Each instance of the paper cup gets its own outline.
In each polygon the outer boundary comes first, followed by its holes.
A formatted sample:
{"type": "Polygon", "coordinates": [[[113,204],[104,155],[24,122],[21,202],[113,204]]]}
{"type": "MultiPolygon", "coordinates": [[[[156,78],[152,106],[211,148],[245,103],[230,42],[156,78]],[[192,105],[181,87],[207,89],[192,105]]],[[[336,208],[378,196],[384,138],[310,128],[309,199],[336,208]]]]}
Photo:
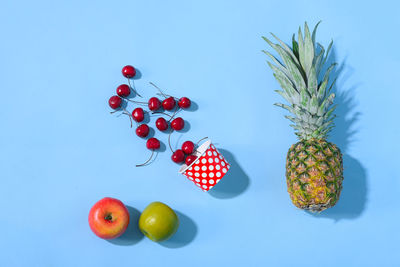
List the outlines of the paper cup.
{"type": "Polygon", "coordinates": [[[192,164],[188,166],[184,164],[179,171],[204,191],[207,191],[214,187],[224,176],[228,171],[230,169],[230,165],[222,155],[211,142],[211,140],[207,140],[200,146],[198,148],[194,153],[198,157],[192,164]]]}

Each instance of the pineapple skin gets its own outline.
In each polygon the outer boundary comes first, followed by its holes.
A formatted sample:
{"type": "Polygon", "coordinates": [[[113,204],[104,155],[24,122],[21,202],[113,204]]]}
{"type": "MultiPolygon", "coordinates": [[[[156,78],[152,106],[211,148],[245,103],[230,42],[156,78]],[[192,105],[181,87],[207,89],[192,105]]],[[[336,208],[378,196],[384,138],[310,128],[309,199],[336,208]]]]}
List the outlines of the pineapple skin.
{"type": "Polygon", "coordinates": [[[339,198],[342,189],[343,175],[343,162],[342,155],[339,148],[334,144],[329,142],[324,139],[317,139],[313,138],[308,140],[301,140],[291,146],[287,154],[286,169],[286,176],[288,192],[293,203],[296,207],[313,212],[320,212],[335,205],[339,198]]]}

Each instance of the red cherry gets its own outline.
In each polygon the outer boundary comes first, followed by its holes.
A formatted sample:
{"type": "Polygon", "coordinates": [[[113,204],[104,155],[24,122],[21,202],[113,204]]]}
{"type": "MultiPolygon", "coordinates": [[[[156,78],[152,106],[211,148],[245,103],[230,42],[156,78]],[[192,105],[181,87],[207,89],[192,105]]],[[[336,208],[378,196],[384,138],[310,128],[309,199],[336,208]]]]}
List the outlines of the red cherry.
{"type": "Polygon", "coordinates": [[[175,107],[176,103],[174,98],[173,97],[169,97],[165,99],[164,99],[162,103],[163,108],[166,110],[171,110],[175,107]]]}
{"type": "Polygon", "coordinates": [[[186,97],[183,97],[179,99],[178,103],[179,107],[184,108],[182,109],[189,108],[191,105],[191,101],[190,99],[186,97]]]}
{"type": "Polygon", "coordinates": [[[188,166],[192,164],[197,158],[198,157],[194,155],[190,155],[186,157],[185,164],[188,166]]]}
{"type": "Polygon", "coordinates": [[[120,107],[122,103],[122,99],[118,96],[114,95],[115,96],[110,97],[109,102],[108,100],[109,105],[112,109],[116,109],[120,107]]]}
{"type": "Polygon", "coordinates": [[[176,163],[181,163],[183,162],[185,158],[185,154],[184,153],[181,149],[177,149],[172,155],[171,157],[172,161],[174,161],[176,163]]]}
{"type": "Polygon", "coordinates": [[[185,141],[182,145],[182,149],[185,154],[189,155],[193,153],[194,151],[194,143],[191,141],[185,141]]]}
{"type": "Polygon", "coordinates": [[[125,84],[121,84],[123,85],[118,86],[116,90],[117,94],[122,97],[126,97],[130,95],[131,91],[129,86],[125,84]]]}
{"type": "Polygon", "coordinates": [[[147,140],[146,147],[151,150],[156,150],[160,148],[160,141],[156,138],[151,138],[147,140]]]}
{"type": "Polygon", "coordinates": [[[139,125],[136,129],[136,134],[140,137],[147,137],[147,136],[149,133],[149,128],[147,124],[143,124],[139,125]]]}
{"type": "Polygon", "coordinates": [[[122,72],[123,76],[127,78],[131,78],[135,76],[136,74],[136,70],[133,66],[129,65],[127,65],[122,68],[122,72]]]}
{"type": "Polygon", "coordinates": [[[151,111],[155,111],[161,107],[161,103],[159,99],[157,97],[154,97],[150,98],[148,102],[148,106],[151,111]]]}
{"type": "Polygon", "coordinates": [[[171,127],[175,130],[178,131],[183,129],[184,127],[184,120],[180,117],[175,118],[171,123],[171,127]]]}
{"type": "Polygon", "coordinates": [[[137,122],[142,122],[144,119],[144,112],[142,108],[137,108],[133,110],[132,114],[132,118],[137,122]]]}
{"type": "Polygon", "coordinates": [[[160,131],[164,131],[168,129],[168,124],[166,120],[163,118],[161,117],[157,119],[156,122],[156,126],[160,131]]]}

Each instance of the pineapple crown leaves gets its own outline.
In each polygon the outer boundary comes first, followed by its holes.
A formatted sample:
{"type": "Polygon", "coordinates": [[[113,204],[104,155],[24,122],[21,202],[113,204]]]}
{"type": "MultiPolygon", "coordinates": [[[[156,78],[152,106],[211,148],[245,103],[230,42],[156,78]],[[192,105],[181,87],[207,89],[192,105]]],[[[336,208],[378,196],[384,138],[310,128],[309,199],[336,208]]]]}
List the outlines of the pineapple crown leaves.
{"type": "Polygon", "coordinates": [[[331,64],[326,70],[324,74],[321,72],[328,58],[333,42],[331,41],[326,51],[323,46],[315,41],[317,28],[320,22],[318,21],[311,34],[306,21],[304,27],[304,38],[300,26],[298,32],[298,38],[297,42],[294,33],[292,37],[292,47],[290,47],[272,33],[271,34],[279,43],[274,43],[265,37],[261,37],[279,54],[280,60],[267,51],[262,51],[271,59],[267,63],[273,71],[273,74],[283,90],[276,90],[290,105],[278,103],[274,104],[289,111],[294,116],[284,116],[294,123],[291,125],[295,130],[298,137],[305,140],[313,138],[321,139],[325,139],[330,131],[333,127],[334,111],[337,106],[332,106],[335,95],[331,91],[336,79],[329,86],[329,77],[336,63],[331,64]]]}

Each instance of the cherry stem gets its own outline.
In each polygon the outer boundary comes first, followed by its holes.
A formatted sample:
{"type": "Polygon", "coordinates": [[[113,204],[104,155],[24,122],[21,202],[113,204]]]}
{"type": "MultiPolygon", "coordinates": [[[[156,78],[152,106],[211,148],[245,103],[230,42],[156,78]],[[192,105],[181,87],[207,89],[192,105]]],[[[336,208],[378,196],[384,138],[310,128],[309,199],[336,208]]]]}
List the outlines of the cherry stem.
{"type": "Polygon", "coordinates": [[[146,162],[142,164],[136,165],[136,167],[141,167],[146,165],[150,162],[153,157],[154,153],[154,150],[152,150],[152,153],[150,157],[146,162]]]}
{"type": "Polygon", "coordinates": [[[148,82],[157,89],[158,89],[158,90],[164,98],[167,98],[167,95],[164,94],[160,88],[153,83],[152,82],[148,82]]]}
{"type": "Polygon", "coordinates": [[[129,86],[138,96],[142,98],[142,97],[132,85],[131,86],[130,80],[131,79],[127,78],[129,86]]]}
{"type": "Polygon", "coordinates": [[[168,137],[168,141],[169,147],[172,153],[174,153],[174,152],[171,145],[170,140],[171,135],[173,131],[172,127],[171,129],[168,137]]]}
{"type": "Polygon", "coordinates": [[[144,102],[136,101],[126,98],[122,98],[130,102],[142,105],[146,105],[149,103],[144,102]]]}
{"type": "Polygon", "coordinates": [[[169,117],[171,117],[169,121],[167,122],[172,122],[170,121],[174,118],[178,111],[179,110],[178,105],[176,105],[175,110],[172,116],[169,117]]]}
{"type": "Polygon", "coordinates": [[[168,114],[164,112],[158,112],[160,111],[156,112],[158,111],[153,111],[152,114],[162,114],[170,117],[170,120],[167,122],[172,122],[170,121],[174,118],[178,111],[178,107],[176,106],[174,113],[171,115],[168,114]]]}
{"type": "Polygon", "coordinates": [[[209,137],[205,137],[201,139],[196,143],[196,148],[198,146],[200,142],[208,138],[209,137]]]}
{"type": "Polygon", "coordinates": [[[123,109],[123,114],[127,115],[128,116],[130,120],[131,127],[131,129],[133,125],[131,115],[124,107],[123,109]]]}
{"type": "Polygon", "coordinates": [[[169,97],[173,97],[176,101],[179,101],[179,98],[166,94],[162,94],[158,93],[156,95],[164,96],[165,98],[165,96],[169,97]]]}
{"type": "Polygon", "coordinates": [[[172,116],[166,113],[162,112],[152,112],[152,114],[162,114],[170,117],[171,119],[172,117],[172,116]]]}

